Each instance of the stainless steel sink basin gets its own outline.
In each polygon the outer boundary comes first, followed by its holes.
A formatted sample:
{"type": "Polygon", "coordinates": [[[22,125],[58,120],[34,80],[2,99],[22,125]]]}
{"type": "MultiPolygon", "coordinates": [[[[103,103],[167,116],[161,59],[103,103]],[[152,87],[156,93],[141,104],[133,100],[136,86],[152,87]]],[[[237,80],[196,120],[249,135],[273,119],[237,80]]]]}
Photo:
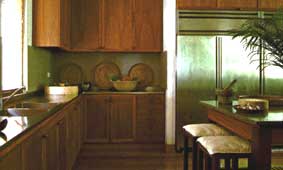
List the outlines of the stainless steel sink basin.
{"type": "Polygon", "coordinates": [[[8,108],[6,112],[7,116],[31,116],[40,114],[44,113],[48,111],[48,109],[39,109],[23,108],[8,108]]]}
{"type": "Polygon", "coordinates": [[[7,109],[6,111],[2,112],[0,116],[28,116],[37,115],[39,114],[48,112],[49,109],[51,109],[57,105],[59,104],[55,103],[51,103],[33,102],[21,102],[23,103],[18,103],[8,108],[7,109]]]}

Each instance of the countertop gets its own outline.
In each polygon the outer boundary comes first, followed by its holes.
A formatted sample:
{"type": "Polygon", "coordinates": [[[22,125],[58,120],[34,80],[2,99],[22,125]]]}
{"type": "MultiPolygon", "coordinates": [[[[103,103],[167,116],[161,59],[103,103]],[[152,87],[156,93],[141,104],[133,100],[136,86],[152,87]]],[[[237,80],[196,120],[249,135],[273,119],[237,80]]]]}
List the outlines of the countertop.
{"type": "Polygon", "coordinates": [[[42,111],[38,111],[38,113],[34,114],[31,116],[0,116],[0,121],[5,119],[9,120],[8,121],[7,127],[0,133],[0,151],[8,146],[14,141],[34,127],[61,109],[68,103],[77,97],[79,95],[50,95],[46,96],[39,96],[31,97],[23,101],[26,102],[44,102],[53,103],[57,103],[59,104],[55,106],[44,112],[42,111]]]}
{"type": "Polygon", "coordinates": [[[233,105],[238,104],[236,103],[238,102],[234,101],[232,106],[230,103],[230,105],[220,104],[216,101],[214,100],[210,100],[212,101],[201,101],[201,104],[208,108],[222,113],[226,115],[243,121],[248,123],[255,124],[263,126],[276,126],[283,127],[283,106],[276,106],[270,107],[268,111],[261,113],[253,113],[237,112],[237,110],[233,108],[233,105]]]}

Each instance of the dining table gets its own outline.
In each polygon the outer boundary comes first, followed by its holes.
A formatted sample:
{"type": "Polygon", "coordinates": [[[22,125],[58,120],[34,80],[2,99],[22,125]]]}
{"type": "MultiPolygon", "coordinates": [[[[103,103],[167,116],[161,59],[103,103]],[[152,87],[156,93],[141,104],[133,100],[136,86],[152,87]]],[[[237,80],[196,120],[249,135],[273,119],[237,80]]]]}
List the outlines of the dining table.
{"type": "Polygon", "coordinates": [[[272,147],[274,146],[283,145],[283,106],[269,106],[268,110],[261,112],[249,112],[240,110],[236,110],[234,106],[238,103],[235,101],[231,104],[221,104],[216,100],[210,100],[208,101],[200,101],[201,105],[207,110],[208,121],[213,122],[223,127],[237,135],[245,139],[250,141],[251,145],[251,162],[249,162],[249,168],[255,170],[271,170],[272,147]]]}

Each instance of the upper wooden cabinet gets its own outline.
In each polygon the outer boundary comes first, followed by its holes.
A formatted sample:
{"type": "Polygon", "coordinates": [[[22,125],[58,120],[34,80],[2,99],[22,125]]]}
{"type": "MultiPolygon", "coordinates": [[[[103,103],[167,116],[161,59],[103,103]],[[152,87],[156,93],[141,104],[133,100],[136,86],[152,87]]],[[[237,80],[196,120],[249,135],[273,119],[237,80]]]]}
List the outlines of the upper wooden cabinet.
{"type": "Polygon", "coordinates": [[[180,9],[215,9],[217,6],[217,0],[177,0],[177,8],[180,9]]]}
{"type": "Polygon", "coordinates": [[[33,45],[40,47],[55,47],[70,48],[70,15],[71,5],[70,0],[34,0],[33,3],[33,45]]]}
{"type": "Polygon", "coordinates": [[[257,0],[217,0],[217,8],[224,9],[252,9],[256,10],[257,8],[257,0]]]}
{"type": "Polygon", "coordinates": [[[136,0],[134,6],[135,15],[134,18],[134,24],[135,28],[134,33],[134,50],[138,51],[142,51],[147,52],[145,51],[154,52],[158,52],[162,51],[163,37],[163,24],[162,26],[163,22],[162,23],[163,17],[162,13],[163,9],[163,5],[162,0],[136,0]]]}
{"type": "Polygon", "coordinates": [[[276,10],[283,7],[283,0],[258,0],[258,6],[260,10],[276,10]]]}
{"type": "Polygon", "coordinates": [[[133,48],[134,34],[133,11],[133,1],[131,0],[104,0],[104,7],[102,15],[103,15],[103,30],[102,35],[103,35],[102,39],[103,41],[102,48],[107,51],[131,51],[133,48]]]}
{"type": "Polygon", "coordinates": [[[72,0],[72,28],[71,35],[72,49],[77,50],[77,49],[84,50],[96,50],[100,48],[102,48],[101,40],[102,20],[100,19],[101,15],[100,13],[103,12],[99,9],[103,6],[102,5],[101,1],[97,0],[72,0]]]}
{"type": "Polygon", "coordinates": [[[163,41],[162,37],[163,33],[163,20],[162,16],[163,8],[163,0],[155,0],[153,1],[147,0],[64,0],[34,0],[34,22],[33,45],[41,47],[58,47],[73,51],[92,51],[127,52],[162,52],[163,41]]]}

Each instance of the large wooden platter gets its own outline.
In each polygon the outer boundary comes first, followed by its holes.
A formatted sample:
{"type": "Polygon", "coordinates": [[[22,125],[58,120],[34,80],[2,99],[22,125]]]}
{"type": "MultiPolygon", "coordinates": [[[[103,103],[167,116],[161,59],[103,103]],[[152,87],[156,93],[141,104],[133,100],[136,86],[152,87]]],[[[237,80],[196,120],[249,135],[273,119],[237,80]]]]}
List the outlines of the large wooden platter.
{"type": "Polygon", "coordinates": [[[139,89],[143,89],[147,86],[152,85],[152,84],[154,80],[154,73],[151,67],[143,63],[140,63],[133,65],[129,71],[129,75],[133,80],[133,78],[137,78],[138,82],[137,87],[139,89]]]}
{"type": "Polygon", "coordinates": [[[65,83],[69,85],[78,85],[82,83],[83,79],[83,73],[82,68],[78,65],[74,63],[69,63],[62,66],[59,71],[59,80],[61,83],[65,83]]]}
{"type": "Polygon", "coordinates": [[[109,62],[104,62],[106,63],[101,63],[96,66],[95,67],[93,70],[93,79],[95,84],[98,88],[108,90],[106,89],[111,89],[113,86],[112,82],[110,80],[111,76],[121,76],[121,72],[119,68],[115,63],[109,62]]]}

